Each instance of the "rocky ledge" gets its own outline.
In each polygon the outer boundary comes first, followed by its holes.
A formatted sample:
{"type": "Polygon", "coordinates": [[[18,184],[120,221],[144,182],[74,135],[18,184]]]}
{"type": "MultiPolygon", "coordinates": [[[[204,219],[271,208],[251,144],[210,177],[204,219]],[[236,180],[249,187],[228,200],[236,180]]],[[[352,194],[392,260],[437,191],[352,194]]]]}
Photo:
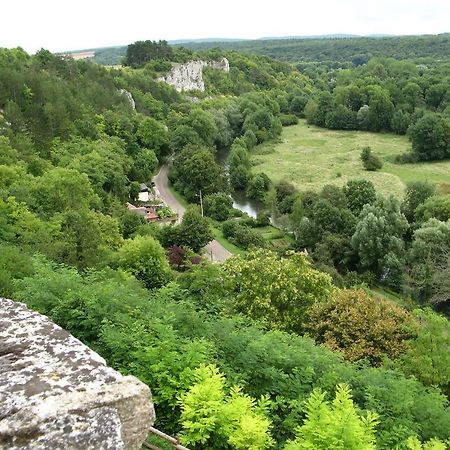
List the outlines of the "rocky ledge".
{"type": "Polygon", "coordinates": [[[208,62],[200,60],[195,60],[189,61],[183,64],[175,64],[167,75],[158,79],[159,81],[163,81],[170,85],[174,86],[177,91],[192,91],[194,90],[205,91],[205,86],[203,78],[203,67],[208,66],[216,70],[221,70],[228,73],[230,70],[229,62],[225,57],[217,61],[210,61],[208,62]]]}
{"type": "Polygon", "coordinates": [[[105,364],[105,360],[46,317],[28,309],[24,304],[0,298],[0,449],[37,449],[42,450],[53,449],[106,449],[139,449],[155,419],[154,410],[149,388],[133,376],[123,376],[105,364]]]}

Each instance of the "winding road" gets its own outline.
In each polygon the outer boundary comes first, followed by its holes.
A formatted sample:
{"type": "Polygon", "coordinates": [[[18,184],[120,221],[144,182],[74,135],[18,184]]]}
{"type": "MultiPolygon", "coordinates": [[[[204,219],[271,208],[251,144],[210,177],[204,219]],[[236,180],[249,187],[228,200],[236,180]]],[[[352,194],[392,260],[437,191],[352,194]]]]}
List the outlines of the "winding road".
{"type": "MultiPolygon", "coordinates": [[[[184,214],[185,209],[179,202],[172,193],[169,188],[168,179],[168,165],[163,165],[157,175],[153,179],[155,186],[156,193],[172,210],[178,214],[178,222],[180,222],[184,214]]],[[[217,241],[213,240],[204,247],[204,251],[213,262],[223,262],[233,255],[227,250],[217,241]]]]}

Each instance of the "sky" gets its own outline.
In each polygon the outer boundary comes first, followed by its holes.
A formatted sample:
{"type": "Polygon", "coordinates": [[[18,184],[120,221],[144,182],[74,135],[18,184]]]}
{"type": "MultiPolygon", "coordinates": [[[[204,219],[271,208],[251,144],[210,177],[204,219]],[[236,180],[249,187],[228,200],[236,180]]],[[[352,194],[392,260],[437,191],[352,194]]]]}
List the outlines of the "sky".
{"type": "Polygon", "coordinates": [[[376,34],[406,35],[411,34],[434,34],[450,32],[450,0],[258,0],[229,0],[217,2],[212,0],[55,0],[3,0],[0,9],[0,47],[10,48],[20,46],[30,53],[44,48],[54,52],[128,44],[138,40],[221,38],[246,38],[255,39],[260,37],[335,34],[339,33],[365,35],[376,34]]]}

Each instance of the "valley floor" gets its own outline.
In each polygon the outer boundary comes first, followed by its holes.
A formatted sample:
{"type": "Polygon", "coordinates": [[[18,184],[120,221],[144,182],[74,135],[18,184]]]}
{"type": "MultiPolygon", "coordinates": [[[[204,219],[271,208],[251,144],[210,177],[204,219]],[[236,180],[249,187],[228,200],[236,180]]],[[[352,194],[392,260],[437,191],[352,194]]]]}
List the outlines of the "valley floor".
{"type": "Polygon", "coordinates": [[[325,129],[307,124],[305,120],[301,120],[297,126],[284,127],[279,144],[266,144],[256,147],[252,154],[253,172],[264,172],[275,182],[285,179],[292,182],[301,190],[319,190],[326,184],[343,185],[350,179],[367,179],[373,182],[378,192],[385,195],[391,193],[399,197],[403,196],[405,184],[410,181],[429,181],[435,183],[441,192],[450,192],[450,161],[428,163],[400,164],[394,162],[395,157],[410,150],[411,145],[407,137],[388,133],[374,133],[355,131],[338,131],[325,129]],[[360,158],[361,149],[366,146],[370,146],[375,154],[380,155],[384,162],[383,168],[378,172],[369,172],[364,170],[360,158]]]}

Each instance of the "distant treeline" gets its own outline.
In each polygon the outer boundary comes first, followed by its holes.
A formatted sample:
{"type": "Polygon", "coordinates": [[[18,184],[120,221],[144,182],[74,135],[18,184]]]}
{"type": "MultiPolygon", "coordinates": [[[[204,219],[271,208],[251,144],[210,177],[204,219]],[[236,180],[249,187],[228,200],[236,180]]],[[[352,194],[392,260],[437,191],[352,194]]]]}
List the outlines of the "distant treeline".
{"type": "Polygon", "coordinates": [[[219,48],[225,50],[236,50],[243,52],[264,55],[280,60],[293,63],[306,62],[351,62],[355,65],[363,64],[373,57],[391,57],[399,60],[406,59],[418,60],[425,59],[450,59],[450,33],[440,35],[410,36],[375,38],[359,37],[355,38],[319,39],[283,39],[228,42],[185,43],[183,46],[196,51],[206,50],[212,48],[219,48]]]}
{"type": "MultiPolygon", "coordinates": [[[[313,39],[309,38],[295,39],[251,40],[246,41],[200,42],[183,43],[179,45],[195,51],[202,51],[214,48],[219,48],[223,50],[235,50],[267,56],[280,60],[296,64],[303,62],[314,62],[327,63],[331,65],[346,63],[350,65],[360,65],[366,63],[371,57],[390,57],[399,60],[405,59],[426,61],[431,59],[450,60],[450,33],[438,35],[387,37],[378,38],[372,37],[323,38],[313,39]]],[[[126,56],[127,46],[96,49],[96,54],[93,60],[101,65],[119,65],[126,56]]]]}

